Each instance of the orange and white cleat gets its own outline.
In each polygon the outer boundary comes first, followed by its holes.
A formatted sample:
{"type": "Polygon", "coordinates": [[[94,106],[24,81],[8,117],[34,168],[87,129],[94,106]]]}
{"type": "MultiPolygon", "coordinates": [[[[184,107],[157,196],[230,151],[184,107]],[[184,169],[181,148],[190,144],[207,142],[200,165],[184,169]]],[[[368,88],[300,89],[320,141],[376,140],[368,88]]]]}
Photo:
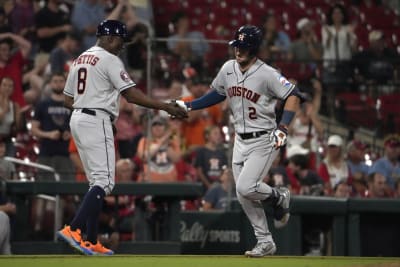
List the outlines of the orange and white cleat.
{"type": "Polygon", "coordinates": [[[60,237],[58,238],[64,241],[73,248],[77,250],[79,251],[77,252],[83,253],[83,251],[81,250],[79,245],[82,241],[81,233],[80,229],[72,230],[69,225],[65,225],[64,228],[57,232],[57,236],[60,237]]]}
{"type": "Polygon", "coordinates": [[[109,256],[114,254],[115,253],[111,250],[103,246],[99,241],[95,244],[93,244],[89,241],[82,241],[79,245],[85,255],[100,255],[109,256]]]}

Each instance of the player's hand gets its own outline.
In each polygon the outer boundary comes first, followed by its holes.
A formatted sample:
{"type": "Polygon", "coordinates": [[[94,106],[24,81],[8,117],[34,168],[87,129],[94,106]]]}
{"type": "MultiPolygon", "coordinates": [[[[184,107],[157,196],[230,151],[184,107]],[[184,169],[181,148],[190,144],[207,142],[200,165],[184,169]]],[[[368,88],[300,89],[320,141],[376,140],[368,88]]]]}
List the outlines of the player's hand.
{"type": "Polygon", "coordinates": [[[165,111],[166,111],[169,113],[172,118],[183,119],[188,117],[188,113],[189,109],[188,108],[183,101],[179,100],[172,100],[168,103],[167,103],[165,111]]]}
{"type": "Polygon", "coordinates": [[[278,149],[286,145],[287,138],[287,134],[288,132],[287,127],[283,126],[284,125],[279,125],[277,129],[274,130],[273,135],[275,143],[274,145],[275,149],[278,149]]]}

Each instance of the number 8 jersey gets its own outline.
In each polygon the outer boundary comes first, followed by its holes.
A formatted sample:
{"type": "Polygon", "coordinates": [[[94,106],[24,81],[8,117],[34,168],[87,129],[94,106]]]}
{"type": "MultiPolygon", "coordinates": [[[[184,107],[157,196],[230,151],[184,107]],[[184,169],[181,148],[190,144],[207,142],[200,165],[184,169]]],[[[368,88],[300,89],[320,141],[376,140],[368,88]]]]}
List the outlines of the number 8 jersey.
{"type": "Polygon", "coordinates": [[[74,98],[73,109],[83,108],[102,109],[118,118],[119,110],[119,98],[122,91],[135,85],[126,71],[121,60],[116,56],[97,46],[94,46],[82,53],[79,57],[75,59],[71,65],[64,90],[64,94],[74,98]]]}

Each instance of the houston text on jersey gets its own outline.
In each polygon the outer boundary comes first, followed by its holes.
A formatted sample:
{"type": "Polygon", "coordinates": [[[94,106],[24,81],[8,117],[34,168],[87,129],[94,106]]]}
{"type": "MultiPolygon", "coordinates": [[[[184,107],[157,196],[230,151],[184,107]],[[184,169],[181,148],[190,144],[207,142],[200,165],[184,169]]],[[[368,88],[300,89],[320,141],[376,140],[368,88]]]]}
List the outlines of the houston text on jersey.
{"type": "Polygon", "coordinates": [[[259,100],[260,96],[261,95],[251,90],[244,87],[237,86],[233,86],[233,87],[228,88],[228,93],[229,97],[237,96],[241,96],[255,103],[259,100]]]}

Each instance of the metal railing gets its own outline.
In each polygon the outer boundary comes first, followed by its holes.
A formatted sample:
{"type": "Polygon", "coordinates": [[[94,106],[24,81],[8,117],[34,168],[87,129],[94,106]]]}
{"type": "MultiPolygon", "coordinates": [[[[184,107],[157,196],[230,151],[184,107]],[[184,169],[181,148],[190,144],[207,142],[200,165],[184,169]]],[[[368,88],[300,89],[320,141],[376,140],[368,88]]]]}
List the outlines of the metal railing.
{"type": "MultiPolygon", "coordinates": [[[[37,197],[45,200],[50,201],[55,203],[54,220],[54,241],[57,241],[57,232],[61,227],[62,218],[60,195],[58,195],[58,194],[54,196],[42,194],[38,194],[37,197]]],[[[60,176],[55,170],[55,169],[49,166],[41,164],[28,161],[25,161],[17,158],[11,157],[5,157],[4,159],[7,161],[12,163],[35,168],[42,170],[47,171],[54,174],[54,181],[59,182],[60,180],[60,176]]],[[[25,181],[20,181],[23,182],[25,181]]]]}

